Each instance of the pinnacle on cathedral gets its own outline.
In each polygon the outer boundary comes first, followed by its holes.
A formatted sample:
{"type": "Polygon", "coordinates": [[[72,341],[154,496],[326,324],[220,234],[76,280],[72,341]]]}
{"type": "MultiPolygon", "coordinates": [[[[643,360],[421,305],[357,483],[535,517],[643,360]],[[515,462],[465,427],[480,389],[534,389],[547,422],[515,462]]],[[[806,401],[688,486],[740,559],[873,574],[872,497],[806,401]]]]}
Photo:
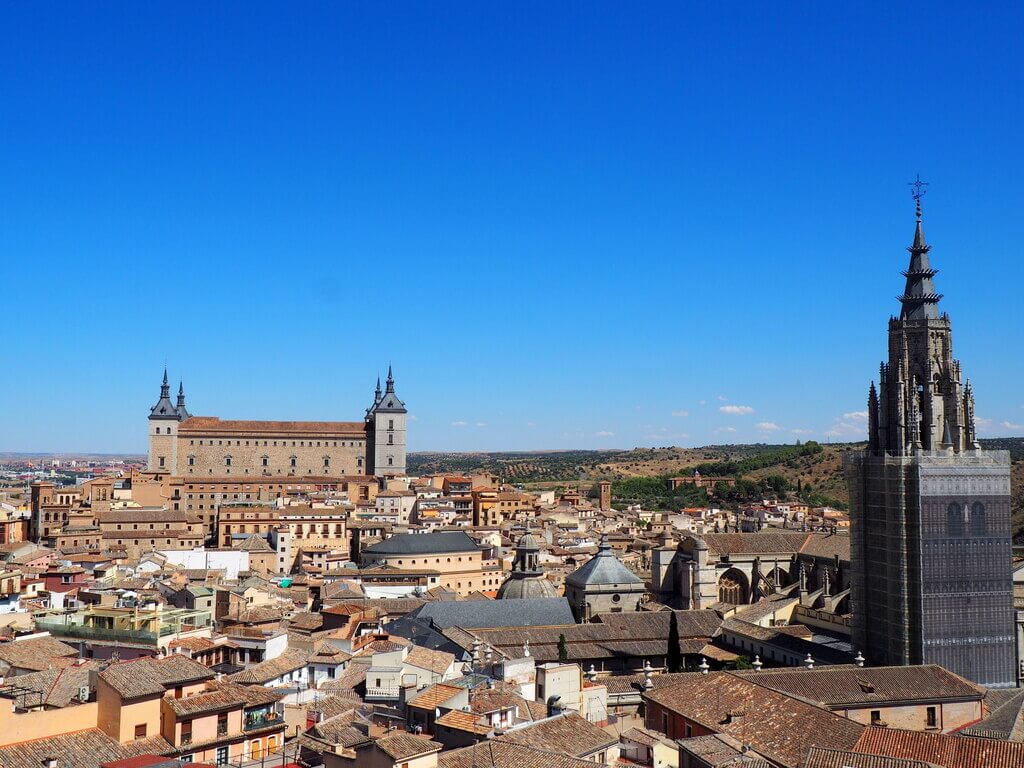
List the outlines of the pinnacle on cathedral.
{"type": "Polygon", "coordinates": [[[906,279],[904,293],[898,297],[902,307],[899,318],[891,318],[889,325],[889,362],[881,364],[878,390],[873,384],[868,392],[869,450],[874,454],[907,455],[920,451],[951,450],[956,453],[978,448],[975,433],[973,391],[961,385],[960,363],[953,357],[951,324],[949,316],[938,311],[942,296],[935,290],[934,278],[938,271],[932,268],[929,259],[930,246],[926,243],[923,230],[920,188],[916,194],[916,221],[909,266],[902,274],[906,279]]]}
{"type": "Polygon", "coordinates": [[[921,201],[919,196],[916,201],[916,225],[913,243],[908,249],[911,255],[909,267],[902,273],[906,279],[904,293],[898,297],[902,305],[901,320],[939,319],[938,305],[943,296],[936,292],[933,280],[938,271],[931,268],[928,254],[931,248],[926,242],[923,231],[921,201]]]}

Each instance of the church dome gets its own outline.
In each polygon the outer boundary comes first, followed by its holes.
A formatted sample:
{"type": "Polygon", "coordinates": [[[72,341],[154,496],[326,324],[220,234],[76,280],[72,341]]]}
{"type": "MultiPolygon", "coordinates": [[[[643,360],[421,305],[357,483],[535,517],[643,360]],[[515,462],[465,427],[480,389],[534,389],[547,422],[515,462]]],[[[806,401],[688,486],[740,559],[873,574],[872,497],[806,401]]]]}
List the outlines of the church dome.
{"type": "Polygon", "coordinates": [[[603,537],[596,555],[566,578],[566,583],[583,588],[588,585],[628,584],[643,584],[643,580],[631,571],[615,557],[608,542],[607,537],[603,537]]]}
{"type": "Polygon", "coordinates": [[[523,576],[513,573],[503,583],[496,594],[498,599],[553,598],[558,596],[552,583],[542,575],[532,576],[523,576]]]}
{"type": "Polygon", "coordinates": [[[516,550],[540,550],[540,545],[535,536],[534,538],[533,533],[527,532],[519,539],[516,545],[516,550]]]}

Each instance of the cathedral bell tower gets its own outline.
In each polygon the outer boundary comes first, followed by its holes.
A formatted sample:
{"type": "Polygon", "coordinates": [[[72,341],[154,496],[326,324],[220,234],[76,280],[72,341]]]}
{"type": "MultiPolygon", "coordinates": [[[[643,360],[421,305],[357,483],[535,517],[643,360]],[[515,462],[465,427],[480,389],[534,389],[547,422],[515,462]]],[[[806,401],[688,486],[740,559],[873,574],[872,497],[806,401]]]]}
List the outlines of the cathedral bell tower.
{"type": "Polygon", "coordinates": [[[1011,575],[1010,466],[1008,451],[983,451],[977,439],[972,385],[963,381],[960,363],[953,355],[950,316],[939,311],[940,300],[923,230],[921,205],[924,183],[915,181],[916,222],[899,314],[888,322],[888,361],[881,364],[878,386],[872,383],[868,392],[868,449],[843,456],[851,504],[851,602],[853,646],[876,665],[938,664],[975,682],[994,688],[1016,685],[1015,618],[1011,575]]]}

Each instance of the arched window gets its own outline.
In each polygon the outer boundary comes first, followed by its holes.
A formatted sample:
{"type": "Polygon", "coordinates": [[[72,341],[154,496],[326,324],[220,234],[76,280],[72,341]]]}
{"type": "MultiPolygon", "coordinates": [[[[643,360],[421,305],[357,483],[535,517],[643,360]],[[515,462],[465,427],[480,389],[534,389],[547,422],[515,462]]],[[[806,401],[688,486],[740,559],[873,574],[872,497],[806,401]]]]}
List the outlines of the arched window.
{"type": "Polygon", "coordinates": [[[947,535],[953,537],[961,537],[964,533],[964,514],[961,505],[957,503],[950,503],[947,508],[947,535]]]}
{"type": "Polygon", "coordinates": [[[970,523],[972,536],[986,536],[988,532],[984,504],[980,502],[975,502],[971,507],[970,523]]]}

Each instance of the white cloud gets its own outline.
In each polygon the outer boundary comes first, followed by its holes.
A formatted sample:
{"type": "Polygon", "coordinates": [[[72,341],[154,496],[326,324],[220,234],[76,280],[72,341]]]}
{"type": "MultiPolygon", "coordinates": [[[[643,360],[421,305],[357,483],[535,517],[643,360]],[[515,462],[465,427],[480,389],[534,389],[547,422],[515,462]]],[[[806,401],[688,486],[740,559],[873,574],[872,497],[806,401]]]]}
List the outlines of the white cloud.
{"type": "Polygon", "coordinates": [[[715,430],[715,434],[722,433],[732,433],[736,432],[736,428],[726,426],[728,427],[720,427],[715,430]]]}
{"type": "Polygon", "coordinates": [[[993,419],[989,418],[980,417],[976,417],[975,421],[977,427],[984,428],[990,427],[993,423],[993,419]]]}
{"type": "Polygon", "coordinates": [[[458,420],[459,421],[455,421],[451,422],[451,426],[455,427],[459,427],[459,428],[467,426],[467,422],[466,421],[458,420]]]}
{"type": "Polygon", "coordinates": [[[808,435],[813,433],[813,431],[809,429],[803,428],[795,428],[789,430],[791,434],[798,435],[808,435]]]}
{"type": "Polygon", "coordinates": [[[594,433],[594,437],[613,437],[615,433],[611,431],[603,430],[594,433]]]}
{"type": "Polygon", "coordinates": [[[866,410],[854,412],[844,413],[841,420],[847,421],[862,422],[866,423],[868,419],[868,412],[866,410]]]}
{"type": "Polygon", "coordinates": [[[418,419],[417,415],[415,414],[409,414],[409,419],[412,421],[417,421],[418,419]]]}
{"type": "Polygon", "coordinates": [[[1013,430],[1024,430],[1024,424],[1012,423],[1008,421],[1004,421],[1000,423],[1004,429],[1013,430]]]}
{"type": "Polygon", "coordinates": [[[720,394],[716,396],[718,400],[723,402],[727,402],[729,399],[728,397],[720,394]]]}
{"type": "Polygon", "coordinates": [[[719,408],[720,412],[733,415],[744,415],[754,413],[754,408],[749,406],[737,405],[726,405],[719,408]]]}
{"type": "Polygon", "coordinates": [[[706,406],[707,402],[706,400],[700,400],[699,403],[700,406],[706,406]]]}
{"type": "Polygon", "coordinates": [[[527,422],[526,426],[529,428],[533,428],[536,427],[536,423],[532,421],[528,422],[527,422]]]}
{"type": "Polygon", "coordinates": [[[487,427],[489,425],[485,422],[479,421],[477,422],[476,423],[476,427],[481,428],[487,427]]]}
{"type": "Polygon", "coordinates": [[[761,422],[756,425],[757,429],[761,431],[768,432],[776,431],[780,429],[780,427],[777,423],[773,422],[761,422]]]}
{"type": "Polygon", "coordinates": [[[684,418],[689,416],[689,412],[686,410],[677,410],[672,412],[671,416],[675,417],[684,418]]]}

